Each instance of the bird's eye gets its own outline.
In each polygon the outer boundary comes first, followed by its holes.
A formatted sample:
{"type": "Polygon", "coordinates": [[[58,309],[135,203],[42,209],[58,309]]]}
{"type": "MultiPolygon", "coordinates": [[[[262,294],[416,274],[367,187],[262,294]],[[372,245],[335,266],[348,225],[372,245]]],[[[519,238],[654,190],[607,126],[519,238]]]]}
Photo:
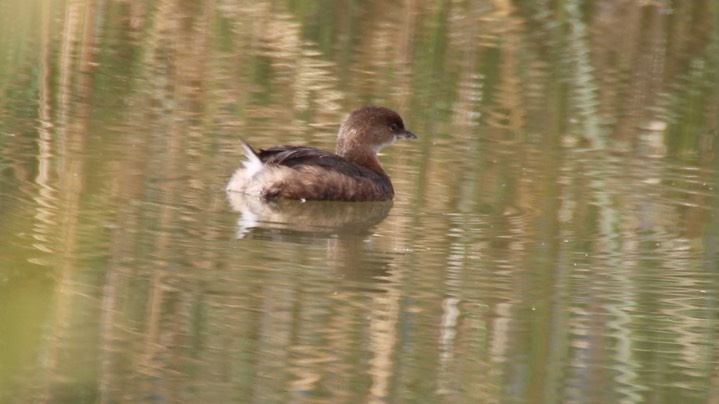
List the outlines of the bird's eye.
{"type": "Polygon", "coordinates": [[[399,128],[397,124],[396,123],[392,123],[390,126],[390,130],[393,132],[398,132],[399,128]]]}

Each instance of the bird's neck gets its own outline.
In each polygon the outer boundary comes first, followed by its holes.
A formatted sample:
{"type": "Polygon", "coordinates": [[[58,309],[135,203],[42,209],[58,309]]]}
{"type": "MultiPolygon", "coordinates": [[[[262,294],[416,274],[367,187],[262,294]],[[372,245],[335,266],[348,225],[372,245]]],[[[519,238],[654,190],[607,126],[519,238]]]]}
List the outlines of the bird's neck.
{"type": "Polygon", "coordinates": [[[339,140],[337,145],[336,154],[359,165],[363,166],[384,176],[386,175],[380,164],[375,151],[371,148],[367,146],[358,144],[355,142],[348,142],[341,140],[339,140]]]}

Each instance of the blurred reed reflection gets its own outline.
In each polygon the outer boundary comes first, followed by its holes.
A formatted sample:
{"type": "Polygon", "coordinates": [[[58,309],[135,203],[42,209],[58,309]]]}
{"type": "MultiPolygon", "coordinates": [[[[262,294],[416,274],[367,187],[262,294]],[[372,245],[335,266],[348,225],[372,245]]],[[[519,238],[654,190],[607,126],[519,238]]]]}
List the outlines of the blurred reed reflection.
{"type": "Polygon", "coordinates": [[[0,402],[100,402],[144,401],[243,402],[716,402],[719,395],[717,302],[719,298],[719,158],[719,8],[710,0],[672,1],[351,1],[40,1],[6,0],[0,8],[0,295],[0,402]],[[381,158],[398,191],[394,205],[255,204],[233,201],[241,212],[231,211],[222,189],[242,154],[238,138],[333,148],[338,123],[351,110],[368,103],[397,108],[421,137],[413,145],[395,145],[381,158]]]}

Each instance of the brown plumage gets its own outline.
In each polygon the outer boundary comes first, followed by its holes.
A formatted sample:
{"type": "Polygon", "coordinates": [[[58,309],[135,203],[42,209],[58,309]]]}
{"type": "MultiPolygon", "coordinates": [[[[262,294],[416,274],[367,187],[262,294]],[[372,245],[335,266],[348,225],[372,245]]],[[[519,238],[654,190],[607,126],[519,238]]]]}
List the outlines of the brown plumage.
{"type": "Polygon", "coordinates": [[[367,107],[353,111],[339,129],[336,154],[311,147],[281,145],[257,152],[243,142],[245,153],[248,159],[241,168],[236,171],[226,189],[232,191],[255,195],[265,199],[333,200],[338,201],[381,201],[394,199],[394,191],[390,180],[377,159],[377,152],[383,147],[391,144],[397,139],[415,139],[415,135],[406,129],[400,116],[392,110],[381,107],[367,107]]]}

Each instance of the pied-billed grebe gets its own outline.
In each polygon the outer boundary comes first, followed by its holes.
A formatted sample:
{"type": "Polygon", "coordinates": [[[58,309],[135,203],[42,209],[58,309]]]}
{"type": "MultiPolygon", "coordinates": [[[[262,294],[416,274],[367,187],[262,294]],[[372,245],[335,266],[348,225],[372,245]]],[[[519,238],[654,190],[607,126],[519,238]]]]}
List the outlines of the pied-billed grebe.
{"type": "Polygon", "coordinates": [[[248,160],[233,175],[225,190],[253,195],[266,199],[278,199],[352,201],[382,201],[394,199],[394,191],[390,180],[377,159],[378,150],[400,139],[415,139],[416,135],[406,129],[400,116],[392,110],[382,107],[367,107],[353,111],[339,128],[336,150],[336,154],[310,147],[280,145],[256,152],[246,142],[242,142],[248,160]]]}

